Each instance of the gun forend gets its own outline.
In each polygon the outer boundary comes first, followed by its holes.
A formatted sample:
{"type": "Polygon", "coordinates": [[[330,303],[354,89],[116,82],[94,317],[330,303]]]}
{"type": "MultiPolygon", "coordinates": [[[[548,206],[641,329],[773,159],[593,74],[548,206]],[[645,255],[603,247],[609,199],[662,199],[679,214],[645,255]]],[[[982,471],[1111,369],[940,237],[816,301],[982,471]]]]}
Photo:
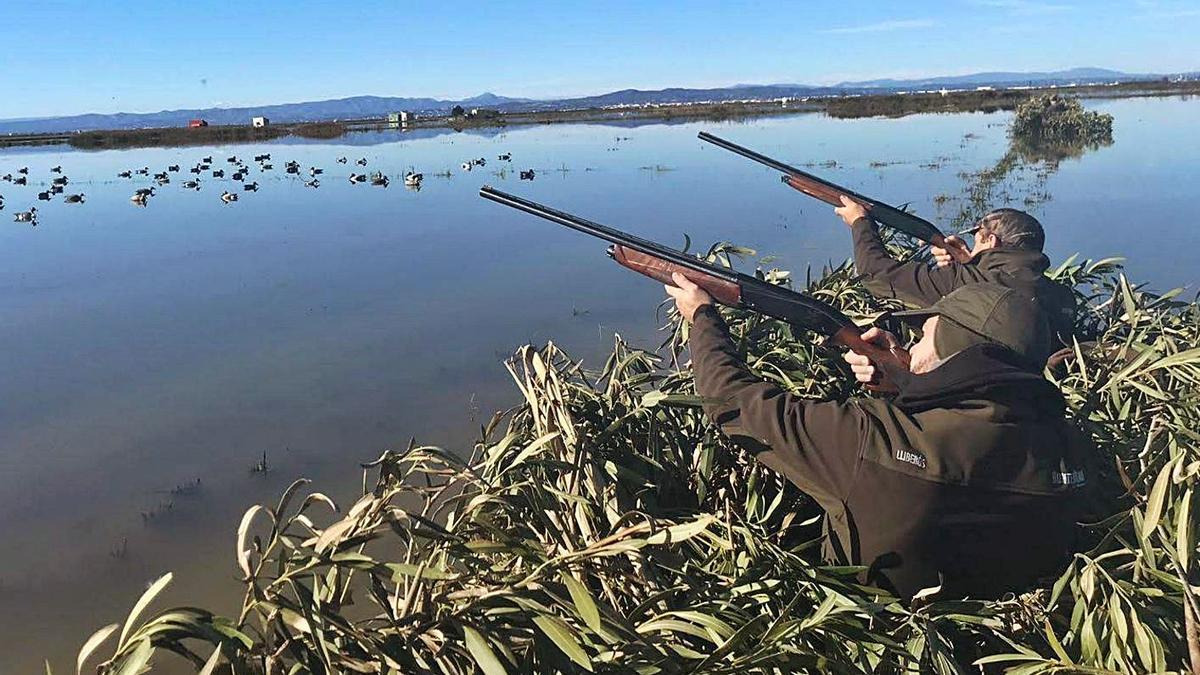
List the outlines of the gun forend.
{"type": "Polygon", "coordinates": [[[619,264],[627,268],[668,285],[675,285],[671,275],[678,272],[703,289],[718,302],[731,306],[738,306],[741,302],[741,288],[737,283],[706,274],[615,243],[608,250],[609,255],[619,264]]]}

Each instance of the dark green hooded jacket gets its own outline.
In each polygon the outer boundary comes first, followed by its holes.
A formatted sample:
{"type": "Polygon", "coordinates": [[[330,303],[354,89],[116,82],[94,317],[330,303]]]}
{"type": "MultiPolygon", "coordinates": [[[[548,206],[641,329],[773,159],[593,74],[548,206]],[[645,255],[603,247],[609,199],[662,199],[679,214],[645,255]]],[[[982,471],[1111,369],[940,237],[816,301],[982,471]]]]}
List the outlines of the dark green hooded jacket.
{"type": "Polygon", "coordinates": [[[933,267],[921,261],[901,262],[891,257],[880,237],[875,223],[867,218],[859,218],[852,226],[856,270],[864,277],[865,286],[876,296],[897,298],[908,304],[923,308],[930,306],[955,289],[972,283],[989,282],[1023,291],[1039,302],[1056,337],[1050,346],[1050,353],[1071,344],[1076,306],[1075,294],[1068,288],[1049,279],[1045,274],[1051,263],[1042,252],[1001,247],[985,250],[966,263],[953,263],[945,267],[933,267]]]}
{"type": "Polygon", "coordinates": [[[808,400],[789,393],[749,372],[716,308],[708,304],[697,311],[689,342],[696,384],[706,414],[732,439],[812,497],[826,512],[826,559],[833,563],[870,566],[864,580],[908,597],[922,589],[941,585],[943,596],[993,597],[1023,588],[1062,564],[1074,540],[1074,525],[1081,505],[1078,470],[1089,453],[1090,443],[1064,420],[1062,395],[1040,375],[1027,371],[1012,352],[996,344],[982,344],[960,352],[929,373],[907,377],[895,399],[854,398],[845,402],[808,400]]]}

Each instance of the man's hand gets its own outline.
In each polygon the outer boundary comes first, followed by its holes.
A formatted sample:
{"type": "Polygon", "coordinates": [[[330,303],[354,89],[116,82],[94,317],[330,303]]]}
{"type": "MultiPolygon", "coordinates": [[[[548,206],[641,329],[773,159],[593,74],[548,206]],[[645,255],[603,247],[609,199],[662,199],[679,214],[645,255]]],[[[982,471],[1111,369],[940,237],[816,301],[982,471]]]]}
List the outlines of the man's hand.
{"type": "Polygon", "coordinates": [[[713,303],[712,297],[697,285],[678,272],[672,274],[672,279],[675,285],[665,285],[666,292],[675,300],[677,309],[680,313],[689,323],[693,322],[694,316],[699,307],[713,303]]]}
{"type": "MultiPolygon", "coordinates": [[[[900,343],[896,336],[877,327],[871,327],[860,336],[865,341],[893,352],[897,359],[907,367],[908,361],[908,354],[900,347],[900,343]]],[[[864,384],[878,384],[881,376],[881,371],[872,364],[868,357],[849,351],[843,355],[844,360],[849,364],[857,380],[864,384]]]]}
{"type": "Polygon", "coordinates": [[[851,225],[857,220],[868,216],[866,209],[857,202],[844,195],[840,195],[843,206],[835,208],[833,212],[844,221],[847,226],[851,225]]]}
{"type": "Polygon", "coordinates": [[[952,235],[944,239],[949,248],[942,248],[931,245],[931,253],[938,267],[945,267],[953,263],[965,263],[971,260],[972,254],[965,242],[956,235],[952,235]]]}

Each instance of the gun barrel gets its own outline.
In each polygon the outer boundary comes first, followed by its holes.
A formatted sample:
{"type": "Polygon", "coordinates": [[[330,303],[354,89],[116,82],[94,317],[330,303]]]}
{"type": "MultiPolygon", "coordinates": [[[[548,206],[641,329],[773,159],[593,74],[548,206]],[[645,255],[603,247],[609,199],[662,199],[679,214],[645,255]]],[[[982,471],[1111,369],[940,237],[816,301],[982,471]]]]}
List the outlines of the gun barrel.
{"type": "Polygon", "coordinates": [[[714,135],[702,131],[698,133],[698,138],[722,148],[743,156],[777,170],[788,174],[809,175],[799,169],[714,135]]]}
{"type": "Polygon", "coordinates": [[[653,255],[689,269],[734,283],[741,283],[744,276],[732,270],[715,265],[646,239],[622,232],[606,226],[496,189],[486,185],[480,189],[480,196],[495,202],[500,203],[596,237],[614,244],[653,255]]]}

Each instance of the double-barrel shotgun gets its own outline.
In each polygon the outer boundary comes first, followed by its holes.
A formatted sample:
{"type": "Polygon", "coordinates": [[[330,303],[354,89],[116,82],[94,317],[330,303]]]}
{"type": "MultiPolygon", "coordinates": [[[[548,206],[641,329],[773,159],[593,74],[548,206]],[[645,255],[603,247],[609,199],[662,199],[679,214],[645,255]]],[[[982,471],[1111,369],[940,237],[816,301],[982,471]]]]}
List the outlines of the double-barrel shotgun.
{"type": "Polygon", "coordinates": [[[861,205],[872,219],[922,241],[941,248],[947,248],[944,235],[934,224],[911,213],[865,196],[812,174],[706,132],[699,132],[698,138],[782,172],[782,181],[794,189],[834,206],[843,206],[841,197],[845,196],[861,205]]]}
{"type": "Polygon", "coordinates": [[[868,358],[884,373],[880,384],[871,388],[878,390],[889,390],[907,373],[907,365],[894,351],[865,341],[861,337],[864,330],[838,309],[818,299],[621,231],[484,185],[480,190],[481,197],[534,215],[609,242],[608,255],[620,265],[668,285],[675,285],[671,275],[678,272],[706,291],[715,301],[728,306],[748,309],[787,323],[796,328],[815,332],[825,337],[827,343],[844,347],[868,358]]]}

